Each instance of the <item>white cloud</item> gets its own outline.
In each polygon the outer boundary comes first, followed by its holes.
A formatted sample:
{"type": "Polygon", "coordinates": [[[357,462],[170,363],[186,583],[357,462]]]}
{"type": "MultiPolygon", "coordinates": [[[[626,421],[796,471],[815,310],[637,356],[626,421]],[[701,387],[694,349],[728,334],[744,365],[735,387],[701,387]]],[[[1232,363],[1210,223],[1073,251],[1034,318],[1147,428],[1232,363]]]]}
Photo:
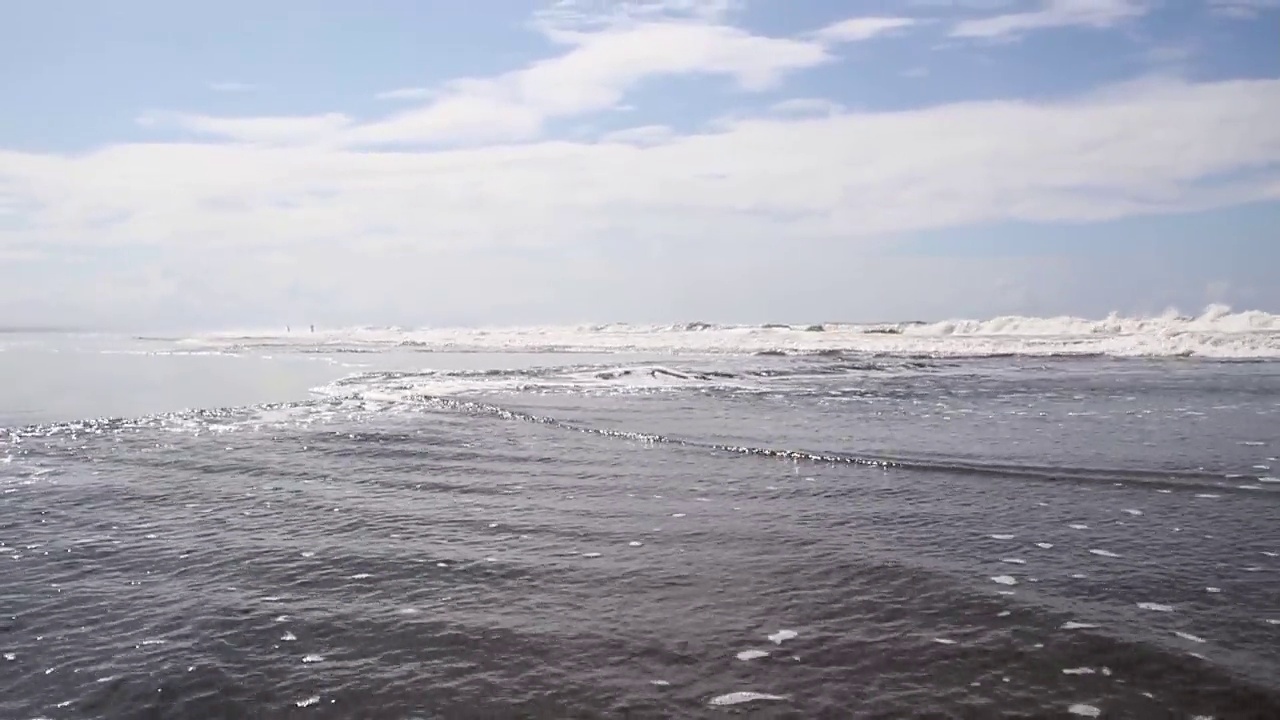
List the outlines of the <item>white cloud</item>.
{"type": "Polygon", "coordinates": [[[249,92],[255,90],[256,86],[252,84],[232,81],[224,81],[222,82],[215,82],[209,83],[209,89],[218,92],[232,93],[249,92]]]}
{"type": "MultiPolygon", "coordinates": [[[[0,186],[16,199],[25,227],[0,230],[0,245],[26,247],[71,241],[117,246],[304,249],[317,243],[411,248],[424,252],[517,248],[583,248],[632,236],[697,238],[713,228],[752,245],[811,239],[865,244],[887,234],[1005,220],[1081,222],[1232,204],[1266,197],[1277,185],[1280,142],[1280,80],[1203,83],[1151,82],[1048,105],[1011,101],[954,104],[901,112],[848,112],[805,118],[766,117],[728,122],[720,132],[668,137],[660,143],[634,142],[640,135],[659,140],[659,130],[634,131],[633,144],[555,142],[422,152],[361,152],[325,145],[273,146],[246,144],[123,144],[76,156],[0,152],[0,186]],[[1241,171],[1254,171],[1239,181],[1222,181],[1241,171]]],[[[217,128],[233,137],[249,140],[276,137],[277,127],[217,128]]]]}
{"type": "Polygon", "coordinates": [[[310,116],[246,117],[223,118],[179,113],[175,114],[150,114],[139,117],[139,122],[145,126],[153,126],[170,123],[196,134],[253,143],[280,145],[306,145],[333,139],[338,132],[351,125],[352,121],[348,116],[338,113],[310,116]]]}
{"type": "Polygon", "coordinates": [[[1212,10],[1218,14],[1239,19],[1254,19],[1264,12],[1273,10],[1280,9],[1280,0],[1209,0],[1209,4],[1212,10]]]}
{"type": "Polygon", "coordinates": [[[842,111],[844,107],[839,103],[823,98],[793,98],[775,103],[770,108],[771,112],[778,115],[791,116],[818,115],[831,115],[842,111]]]}
{"type": "Polygon", "coordinates": [[[836,43],[865,41],[897,30],[909,27],[917,23],[916,19],[904,17],[854,17],[828,25],[817,32],[815,36],[824,41],[836,43]]]}
{"type": "Polygon", "coordinates": [[[399,88],[392,90],[379,93],[374,97],[381,100],[416,100],[429,99],[437,95],[438,91],[430,88],[416,87],[411,87],[407,88],[399,88]]]}
{"type": "Polygon", "coordinates": [[[1021,35],[1031,31],[1067,27],[1109,28],[1123,22],[1145,15],[1150,9],[1150,0],[1042,0],[1040,8],[1032,11],[1005,14],[962,21],[955,26],[950,34],[954,37],[981,38],[1001,38],[1021,35]]]}
{"type": "Polygon", "coordinates": [[[557,40],[567,48],[563,54],[496,77],[459,79],[438,88],[405,88],[381,94],[382,99],[430,98],[428,103],[382,118],[359,124],[338,113],[298,118],[219,118],[189,115],[176,115],[177,123],[191,131],[256,142],[278,142],[282,144],[323,143],[362,147],[525,141],[539,136],[548,120],[619,108],[629,89],[646,79],[679,75],[727,76],[746,92],[772,89],[786,74],[833,60],[821,42],[754,35],[733,27],[695,22],[635,22],[613,25],[597,32],[557,31],[557,40]]]}
{"type": "Polygon", "coordinates": [[[608,133],[600,139],[604,142],[637,145],[656,145],[670,140],[676,135],[670,127],[663,125],[646,125],[608,133]]]}
{"type": "Polygon", "coordinates": [[[571,47],[565,54],[495,78],[457,81],[441,89],[431,103],[382,120],[349,129],[343,141],[356,145],[525,139],[538,136],[546,120],[609,109],[620,104],[628,89],[644,79],[663,76],[696,74],[728,76],[748,91],[772,88],[784,74],[826,62],[832,58],[820,43],[752,35],[736,28],[696,23],[664,22],[631,24],[594,33],[561,34],[560,39],[571,47]]]}

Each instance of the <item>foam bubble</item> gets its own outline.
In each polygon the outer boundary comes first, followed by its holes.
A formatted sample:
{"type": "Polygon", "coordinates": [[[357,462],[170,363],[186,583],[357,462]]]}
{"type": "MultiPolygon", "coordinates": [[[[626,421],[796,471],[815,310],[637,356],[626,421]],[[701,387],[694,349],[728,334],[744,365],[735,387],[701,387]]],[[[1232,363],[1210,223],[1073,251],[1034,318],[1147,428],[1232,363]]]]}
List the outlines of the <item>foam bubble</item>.
{"type": "Polygon", "coordinates": [[[785,696],[749,691],[739,691],[718,696],[710,700],[708,703],[714,706],[729,706],[752,702],[763,701],[784,701],[789,699],[785,696]]]}
{"type": "Polygon", "coordinates": [[[792,630],[782,629],[768,636],[768,639],[776,644],[780,644],[785,641],[798,637],[798,633],[792,630]]]}

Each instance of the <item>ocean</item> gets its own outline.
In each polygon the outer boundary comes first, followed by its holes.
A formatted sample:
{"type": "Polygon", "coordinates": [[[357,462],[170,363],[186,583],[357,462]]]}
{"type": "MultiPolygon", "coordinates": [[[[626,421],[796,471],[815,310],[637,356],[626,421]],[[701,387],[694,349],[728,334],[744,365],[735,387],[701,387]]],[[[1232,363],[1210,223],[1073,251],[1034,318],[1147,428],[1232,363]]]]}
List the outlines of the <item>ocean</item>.
{"type": "Polygon", "coordinates": [[[1210,718],[1280,718],[1280,316],[1213,308],[1198,317],[1014,318],[939,323],[602,326],[454,330],[355,328],[157,336],[9,332],[0,341],[0,718],[1210,718]]]}

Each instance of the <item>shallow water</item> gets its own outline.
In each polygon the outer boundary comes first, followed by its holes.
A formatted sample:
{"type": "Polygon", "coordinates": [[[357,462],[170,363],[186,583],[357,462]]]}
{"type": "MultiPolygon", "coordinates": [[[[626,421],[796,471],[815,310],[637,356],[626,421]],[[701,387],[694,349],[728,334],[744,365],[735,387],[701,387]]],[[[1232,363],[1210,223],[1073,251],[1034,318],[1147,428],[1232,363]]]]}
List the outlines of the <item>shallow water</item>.
{"type": "MultiPolygon", "coordinates": [[[[1090,358],[670,357],[662,362],[587,357],[492,356],[460,366],[435,356],[406,360],[379,354],[316,375],[316,397],[228,408],[13,426],[0,432],[0,717],[722,717],[1090,717],[1280,718],[1280,461],[1280,364],[1090,358]]],[[[171,357],[137,356],[135,369],[182,361],[171,357]]]]}

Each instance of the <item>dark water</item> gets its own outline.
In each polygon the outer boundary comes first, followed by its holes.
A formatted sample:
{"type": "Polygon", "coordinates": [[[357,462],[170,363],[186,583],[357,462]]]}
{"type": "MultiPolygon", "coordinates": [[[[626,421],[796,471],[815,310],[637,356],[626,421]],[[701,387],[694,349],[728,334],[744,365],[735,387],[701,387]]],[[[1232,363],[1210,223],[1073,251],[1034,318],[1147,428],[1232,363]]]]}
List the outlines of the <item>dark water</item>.
{"type": "Polygon", "coordinates": [[[668,362],[664,371],[648,366],[441,374],[377,373],[333,386],[329,397],[288,404],[0,430],[0,718],[272,718],[675,717],[864,718],[951,717],[1280,718],[1280,461],[1280,364],[1086,359],[934,361],[827,357],[668,362]],[[734,705],[713,705],[714,698],[745,690],[775,697],[734,705]]]}

